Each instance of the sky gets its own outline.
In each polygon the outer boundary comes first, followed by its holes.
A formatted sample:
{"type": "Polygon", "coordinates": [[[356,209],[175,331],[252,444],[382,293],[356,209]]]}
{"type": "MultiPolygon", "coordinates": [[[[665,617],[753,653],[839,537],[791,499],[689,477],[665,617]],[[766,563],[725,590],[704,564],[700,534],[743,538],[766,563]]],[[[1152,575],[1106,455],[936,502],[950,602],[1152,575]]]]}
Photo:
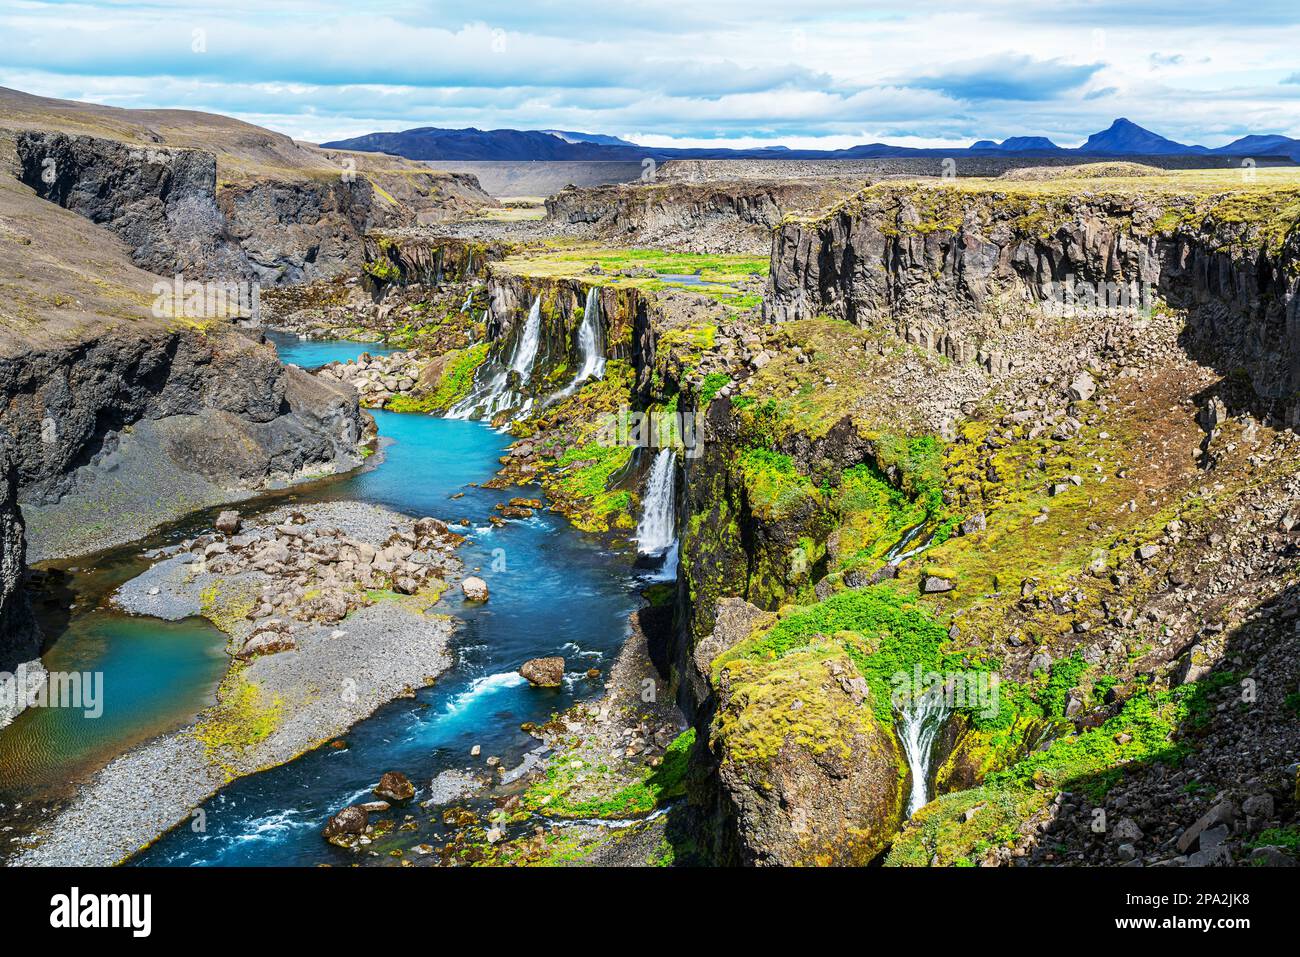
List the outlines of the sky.
{"type": "Polygon", "coordinates": [[[420,126],[574,130],[614,134],[650,146],[784,146],[829,149],[873,142],[940,148],[1017,135],[1042,135],[1072,147],[1120,115],[1180,142],[1218,146],[1250,132],[1300,136],[1300,3],[1295,0],[1172,0],[909,0],[905,3],[741,0],[576,3],[506,0],[447,3],[430,0],[257,0],[122,2],[114,0],[0,0],[0,84],[41,95],[138,108],[187,108],[227,114],[313,142],[420,126]]]}

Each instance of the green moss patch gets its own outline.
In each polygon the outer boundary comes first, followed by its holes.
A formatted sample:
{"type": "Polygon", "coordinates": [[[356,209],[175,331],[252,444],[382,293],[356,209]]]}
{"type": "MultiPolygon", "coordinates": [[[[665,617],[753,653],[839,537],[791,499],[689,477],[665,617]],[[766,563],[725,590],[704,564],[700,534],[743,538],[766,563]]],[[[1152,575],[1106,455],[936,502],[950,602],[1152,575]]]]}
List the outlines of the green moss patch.
{"type": "Polygon", "coordinates": [[[566,818],[598,818],[619,819],[649,814],[666,802],[683,795],[689,754],[695,740],[694,728],[681,734],[668,746],[658,767],[644,769],[643,777],[630,783],[619,785],[610,793],[592,797],[578,797],[598,789],[592,780],[612,776],[608,768],[590,768],[580,761],[578,766],[562,759],[553,761],[540,781],[531,786],[522,797],[522,805],[531,812],[566,818]]]}

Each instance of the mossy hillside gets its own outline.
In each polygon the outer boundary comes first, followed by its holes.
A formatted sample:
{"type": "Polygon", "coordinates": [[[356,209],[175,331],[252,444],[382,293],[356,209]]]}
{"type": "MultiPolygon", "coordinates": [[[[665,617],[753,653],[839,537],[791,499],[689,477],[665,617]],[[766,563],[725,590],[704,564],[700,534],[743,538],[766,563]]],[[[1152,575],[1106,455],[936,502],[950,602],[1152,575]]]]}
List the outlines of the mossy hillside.
{"type": "Polygon", "coordinates": [[[536,443],[540,459],[538,470],[530,477],[542,484],[555,508],[586,532],[626,531],[635,527],[636,492],[627,480],[635,449],[631,444],[615,444],[611,426],[630,405],[634,374],[631,364],[615,358],[607,361],[604,378],[584,385],[578,392],[514,427],[519,439],[536,443]]]}
{"type": "Polygon", "coordinates": [[[695,729],[688,729],[671,743],[657,766],[644,768],[637,779],[628,783],[618,783],[607,789],[600,785],[602,779],[618,781],[607,766],[588,767],[585,763],[561,760],[552,762],[543,776],[526,790],[521,799],[522,808],[530,812],[565,818],[601,818],[618,819],[643,816],[684,795],[689,754],[695,742],[695,729]]]}
{"type": "MultiPolygon", "coordinates": [[[[432,385],[432,391],[407,395],[396,395],[384,406],[391,411],[437,413],[444,412],[457,402],[469,395],[473,388],[476,373],[486,359],[490,344],[485,341],[475,345],[446,353],[441,363],[441,373],[432,385]]],[[[423,380],[420,385],[427,387],[423,380]]]]}
{"type": "Polygon", "coordinates": [[[552,468],[542,483],[556,503],[565,503],[576,526],[585,531],[609,531],[616,528],[627,530],[635,527],[633,511],[637,498],[634,492],[613,486],[613,479],[628,467],[634,450],[628,446],[608,446],[593,442],[567,451],[553,462],[552,468]]]}
{"type": "Polygon", "coordinates": [[[1263,481],[1266,475],[1248,464],[1241,449],[1222,459],[1216,471],[1217,489],[1209,489],[1190,452],[1204,439],[1192,408],[1179,415],[1151,416],[1146,409],[1176,405],[1185,391],[1202,387],[1198,381],[1171,383],[1154,371],[1141,383],[1115,382],[1107,407],[1075,402],[1077,429],[1036,428],[994,415],[964,423],[956,440],[944,448],[943,493],[956,516],[984,515],[986,527],[934,544],[919,562],[903,563],[899,580],[909,587],[919,582],[927,564],[946,567],[959,586],[931,603],[957,619],[966,633],[982,635],[991,646],[1013,638],[1048,646],[1056,656],[1068,656],[1082,635],[1126,607],[1137,607],[1159,582],[1169,549],[1147,566],[1133,560],[1137,547],[1166,538],[1168,528],[1206,522],[1231,503],[1243,484],[1263,481]]]}
{"type": "Polygon", "coordinates": [[[886,866],[978,866],[989,848],[1016,843],[1023,823],[1048,805],[1051,796],[1041,791],[1011,791],[993,788],[976,788],[941,796],[915,813],[901,835],[895,841],[886,859],[886,866]]]}
{"type": "MultiPolygon", "coordinates": [[[[652,378],[657,393],[662,394],[670,390],[669,383],[675,384],[684,383],[691,379],[707,353],[714,351],[717,338],[717,325],[708,323],[683,327],[663,329],[658,335],[655,344],[652,378]]],[[[726,382],[731,378],[722,374],[726,382]]]]}
{"type": "MultiPolygon", "coordinates": [[[[850,658],[871,689],[872,708],[879,721],[893,723],[893,696],[899,687],[919,692],[927,689],[898,684],[898,675],[910,680],[918,667],[922,674],[951,674],[955,672],[987,670],[973,664],[968,649],[950,650],[948,631],[911,597],[903,594],[889,582],[864,588],[839,592],[818,603],[788,610],[770,629],[761,630],[718,657],[713,664],[715,682],[724,680],[724,672],[745,661],[778,661],[805,648],[831,646],[850,658]]],[[[987,719],[973,716],[981,724],[987,719]]]]}
{"type": "Polygon", "coordinates": [[[738,428],[750,443],[773,448],[783,447],[797,437],[810,443],[822,438],[843,419],[851,419],[863,433],[884,432],[905,435],[935,432],[912,405],[894,394],[891,384],[904,364],[915,367],[924,378],[942,376],[947,361],[934,354],[906,344],[889,332],[876,328],[861,329],[845,321],[821,317],[783,323],[767,342],[772,360],[742,383],[732,401],[738,428]]]}
{"type": "Polygon", "coordinates": [[[384,333],[384,340],[388,345],[401,349],[412,350],[422,355],[435,356],[452,350],[463,349],[483,340],[486,332],[485,322],[474,317],[483,315],[487,307],[485,292],[481,289],[472,294],[469,308],[462,311],[465,299],[459,293],[437,296],[417,302],[412,305],[410,318],[384,333]]]}
{"type": "Polygon", "coordinates": [[[1024,821],[1047,806],[1056,792],[1079,791],[1094,801],[1101,801],[1130,767],[1152,762],[1179,765],[1191,747],[1184,739],[1208,720],[1212,692],[1236,679],[1231,672],[1221,672],[1201,682],[1160,691],[1139,687],[1116,714],[1097,726],[1066,733],[1008,767],[988,775],[980,787],[943,796],[918,813],[895,844],[886,863],[893,865],[908,865],[976,863],[992,847],[1016,843],[1024,821]],[[973,808],[978,810],[968,822],[964,813],[973,808]]]}
{"type": "Polygon", "coordinates": [[[772,523],[794,516],[806,517],[810,510],[816,512],[826,508],[827,493],[812,484],[811,480],[797,471],[790,456],[764,448],[751,448],[740,454],[738,467],[751,512],[761,521],[772,523]]]}
{"type": "Polygon", "coordinates": [[[474,835],[480,839],[471,847],[462,848],[457,856],[463,861],[477,867],[562,867],[581,866],[590,862],[593,855],[626,841],[637,832],[638,826],[617,829],[555,828],[542,834],[491,845],[487,843],[484,832],[474,835]]]}
{"type": "Polygon", "coordinates": [[[714,663],[715,675],[725,682],[727,705],[717,713],[711,733],[714,750],[720,748],[725,761],[754,769],[756,774],[787,745],[810,750],[817,755],[832,750],[843,760],[855,755],[854,738],[860,734],[869,739],[894,735],[892,719],[880,722],[877,707],[855,705],[846,695],[830,695],[820,690],[829,679],[828,662],[854,668],[840,641],[820,641],[799,646],[780,656],[723,654],[714,663]]]}

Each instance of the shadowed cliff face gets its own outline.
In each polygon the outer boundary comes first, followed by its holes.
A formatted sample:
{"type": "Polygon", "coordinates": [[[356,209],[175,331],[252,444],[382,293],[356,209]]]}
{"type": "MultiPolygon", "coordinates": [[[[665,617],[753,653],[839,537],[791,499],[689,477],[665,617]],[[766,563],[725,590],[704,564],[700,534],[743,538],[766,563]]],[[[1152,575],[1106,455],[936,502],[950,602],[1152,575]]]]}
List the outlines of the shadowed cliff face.
{"type": "Polygon", "coordinates": [[[191,273],[197,277],[281,283],[313,278],[359,259],[357,246],[370,220],[374,191],[366,179],[251,183],[223,191],[218,202],[216,158],[201,150],[149,148],[87,136],[72,136],[57,132],[22,132],[16,141],[22,181],[41,196],[118,233],[131,249],[134,264],[158,274],[191,273]]]}
{"type": "Polygon", "coordinates": [[[25,567],[25,545],[23,519],[17,503],[17,471],[9,436],[0,430],[0,671],[12,671],[16,664],[36,657],[39,650],[39,635],[22,584],[25,567]]]}
{"type": "Polygon", "coordinates": [[[6,402],[0,421],[15,437],[15,476],[20,497],[28,509],[38,556],[70,552],[140,534],[161,521],[269,484],[354,467],[360,460],[357,447],[367,427],[352,390],[282,365],[272,348],[237,333],[161,332],[146,336],[118,330],[95,341],[0,361],[0,393],[6,402]]]}
{"type": "Polygon", "coordinates": [[[16,135],[20,179],[42,197],[115,231],[128,244],[135,265],[159,274],[190,273],[196,278],[255,281],[270,286],[308,281],[362,264],[362,239],[370,228],[436,221],[459,210],[490,202],[471,177],[437,173],[400,179],[397,195],[380,193],[352,158],[339,153],[326,154],[341,165],[335,175],[327,167],[308,175],[266,177],[219,184],[217,158],[205,150],[156,147],[51,131],[23,131],[16,135]]]}
{"type": "Polygon", "coordinates": [[[555,222],[591,225],[595,234],[623,244],[644,244],[708,253],[766,253],[770,244],[770,233],[786,213],[798,209],[816,209],[850,194],[862,185],[860,180],[831,179],[827,180],[620,184],[586,188],[568,187],[546,200],[547,216],[555,222]]]}

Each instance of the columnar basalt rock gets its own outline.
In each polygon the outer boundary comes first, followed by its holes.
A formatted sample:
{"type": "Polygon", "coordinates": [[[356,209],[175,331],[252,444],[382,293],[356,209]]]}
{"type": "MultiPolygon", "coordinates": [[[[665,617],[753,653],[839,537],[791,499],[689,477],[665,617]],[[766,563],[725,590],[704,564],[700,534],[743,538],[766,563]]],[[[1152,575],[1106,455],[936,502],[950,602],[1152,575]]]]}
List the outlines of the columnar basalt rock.
{"type": "Polygon", "coordinates": [[[958,362],[978,361],[992,369],[1005,360],[995,348],[1001,330],[1048,312],[1090,311],[1097,302],[1123,302],[1118,312],[1142,313],[1165,304],[1188,311],[1188,346],[1219,367],[1244,369],[1261,401],[1294,422],[1300,409],[1293,397],[1300,388],[1300,344],[1295,334],[1299,285],[1300,237],[1286,228],[1285,211],[1262,203],[1256,219],[1242,218],[1231,190],[1207,195],[1179,191],[1109,192],[1103,188],[1058,195],[1020,195],[992,184],[982,188],[882,184],[868,188],[826,215],[788,218],[775,232],[764,315],[776,323],[826,314],[862,325],[883,325],[912,343],[937,351],[958,362]]]}

